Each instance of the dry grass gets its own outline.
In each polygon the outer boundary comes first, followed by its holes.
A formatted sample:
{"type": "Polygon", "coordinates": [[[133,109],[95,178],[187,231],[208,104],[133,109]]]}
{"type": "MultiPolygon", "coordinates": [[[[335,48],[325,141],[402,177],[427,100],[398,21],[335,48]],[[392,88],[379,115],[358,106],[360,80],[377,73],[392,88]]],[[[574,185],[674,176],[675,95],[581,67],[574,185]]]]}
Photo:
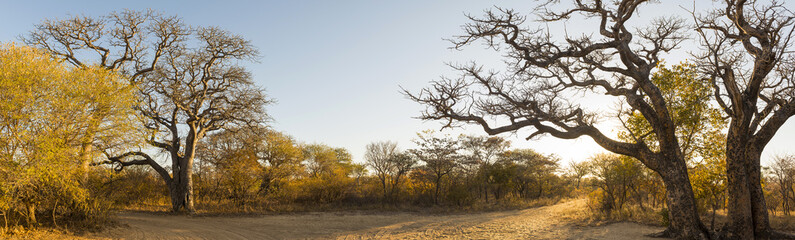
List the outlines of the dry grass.
{"type": "MultiPolygon", "coordinates": [[[[795,232],[795,214],[791,213],[787,215],[780,211],[770,211],[769,216],[770,223],[772,228],[776,230],[790,232],[795,232]]],[[[727,210],[716,210],[715,225],[718,226],[728,223],[727,210]]],[[[711,212],[707,215],[701,218],[708,227],[710,224],[711,218],[711,212]]]]}
{"type": "Polygon", "coordinates": [[[630,205],[618,210],[607,212],[598,211],[589,209],[584,215],[578,223],[584,226],[596,226],[618,222],[633,222],[646,225],[663,226],[666,224],[663,217],[665,210],[660,208],[645,208],[641,209],[639,206],[630,205]]]}
{"type": "MultiPolygon", "coordinates": [[[[596,211],[588,211],[583,217],[576,219],[575,223],[584,226],[596,226],[618,222],[634,222],[647,225],[664,226],[663,215],[663,209],[659,208],[654,209],[650,208],[641,209],[633,204],[619,211],[613,211],[610,215],[596,211]]],[[[782,212],[778,211],[775,212],[771,211],[769,216],[771,227],[776,230],[788,232],[795,232],[795,214],[786,215],[782,212]]],[[[723,226],[728,223],[727,210],[717,210],[715,214],[714,223],[712,217],[712,212],[708,211],[701,215],[701,219],[705,226],[712,229],[719,229],[723,226]]]]}
{"type": "Polygon", "coordinates": [[[775,216],[771,215],[770,217],[771,227],[775,229],[780,230],[791,232],[795,231],[795,216],[793,215],[788,216],[778,215],[775,216]]]}
{"type": "Polygon", "coordinates": [[[81,240],[82,239],[92,239],[90,238],[82,237],[80,233],[71,232],[66,230],[62,230],[50,228],[27,229],[20,227],[14,227],[16,228],[9,229],[8,233],[0,233],[0,239],[18,240],[33,239],[50,239],[54,240],[69,239],[81,240]]]}

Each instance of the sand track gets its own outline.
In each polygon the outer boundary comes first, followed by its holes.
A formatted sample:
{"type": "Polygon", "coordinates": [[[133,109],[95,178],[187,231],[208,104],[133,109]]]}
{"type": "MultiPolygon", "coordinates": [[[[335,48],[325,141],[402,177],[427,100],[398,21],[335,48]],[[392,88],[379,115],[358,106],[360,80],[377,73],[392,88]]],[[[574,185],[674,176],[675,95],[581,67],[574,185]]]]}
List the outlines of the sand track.
{"type": "Polygon", "coordinates": [[[120,213],[118,219],[124,226],[91,236],[96,238],[127,239],[427,239],[431,238],[446,239],[648,239],[643,235],[663,230],[661,228],[629,223],[618,223],[595,227],[579,227],[571,224],[572,219],[583,213],[584,200],[577,200],[544,207],[520,210],[467,214],[452,214],[438,215],[407,213],[359,213],[353,212],[337,213],[333,212],[311,213],[249,217],[198,217],[163,215],[144,213],[120,213]]]}

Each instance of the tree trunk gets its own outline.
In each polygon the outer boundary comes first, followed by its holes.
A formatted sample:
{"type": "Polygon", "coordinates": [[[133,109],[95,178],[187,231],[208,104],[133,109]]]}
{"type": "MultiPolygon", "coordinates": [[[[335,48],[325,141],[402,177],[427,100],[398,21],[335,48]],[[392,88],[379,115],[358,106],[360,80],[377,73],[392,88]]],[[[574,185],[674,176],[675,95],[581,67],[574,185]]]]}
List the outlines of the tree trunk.
{"type": "Polygon", "coordinates": [[[185,199],[185,195],[184,188],[181,186],[184,179],[180,177],[175,176],[172,183],[169,187],[172,204],[172,212],[178,212],[184,207],[186,202],[185,199]]]}
{"type": "Polygon", "coordinates": [[[770,226],[765,198],[762,186],[761,185],[761,167],[760,165],[761,151],[755,151],[751,157],[750,155],[751,166],[748,170],[750,176],[748,185],[751,192],[752,214],[754,222],[754,235],[756,239],[771,239],[772,230],[770,226]]]}
{"type": "Polygon", "coordinates": [[[83,183],[86,183],[88,179],[89,175],[89,169],[92,158],[91,152],[93,151],[93,144],[90,142],[82,142],[81,147],[79,155],[80,164],[81,168],[81,172],[83,183]]]}
{"type": "Polygon", "coordinates": [[[439,197],[440,187],[440,183],[441,177],[437,177],[435,183],[435,187],[434,202],[437,206],[439,204],[438,197],[439,197]]]}
{"type": "Polygon", "coordinates": [[[387,188],[386,177],[384,174],[380,174],[379,176],[383,190],[383,200],[388,200],[388,193],[387,188]]]}
{"type": "Polygon", "coordinates": [[[177,166],[180,170],[173,173],[174,177],[173,186],[171,190],[172,206],[175,212],[184,207],[189,213],[195,213],[192,178],[193,172],[193,164],[197,141],[203,135],[196,132],[195,127],[191,125],[191,128],[186,139],[186,144],[184,150],[184,156],[181,157],[177,154],[172,153],[172,158],[176,157],[176,164],[172,164],[172,166],[177,166]]]}
{"type": "Polygon", "coordinates": [[[3,210],[0,210],[0,214],[2,214],[4,219],[4,226],[0,232],[0,234],[5,234],[8,229],[8,223],[7,212],[3,210]]]}
{"type": "Polygon", "coordinates": [[[400,188],[399,189],[400,184],[399,181],[402,175],[401,173],[398,173],[394,179],[392,180],[392,184],[389,195],[391,201],[395,203],[397,203],[397,194],[399,194],[400,188]]]}
{"type": "Polygon", "coordinates": [[[102,119],[105,118],[95,112],[92,113],[87,120],[88,124],[85,131],[85,135],[82,137],[79,155],[79,158],[83,183],[87,182],[90,170],[90,165],[93,160],[93,154],[94,148],[93,142],[96,137],[96,133],[100,123],[94,119],[102,119]]]}
{"type": "Polygon", "coordinates": [[[731,136],[731,131],[727,144],[727,172],[729,199],[728,202],[729,233],[729,237],[735,239],[769,239],[771,232],[765,200],[761,183],[761,172],[760,163],[761,151],[754,149],[752,145],[731,136]]]}
{"type": "Polygon", "coordinates": [[[33,227],[38,225],[37,219],[36,216],[36,205],[31,203],[30,204],[26,204],[27,218],[27,220],[29,227],[33,227]]]}
{"type": "Polygon", "coordinates": [[[666,168],[659,172],[663,180],[666,190],[666,196],[669,213],[670,225],[666,231],[673,237],[677,239],[709,239],[710,234],[699,218],[693,191],[688,175],[682,173],[686,173],[686,166],[684,161],[676,161],[665,164],[666,168]]]}
{"type": "Polygon", "coordinates": [[[186,167],[187,159],[182,159],[178,165],[182,168],[174,172],[172,180],[169,185],[170,195],[172,203],[172,212],[178,212],[183,208],[189,212],[194,213],[193,202],[193,195],[191,177],[192,174],[190,173],[192,169],[182,167],[186,167]]]}
{"type": "Polygon", "coordinates": [[[778,184],[779,182],[779,192],[781,196],[781,208],[784,213],[785,217],[786,216],[788,215],[787,210],[788,209],[787,205],[787,201],[788,197],[787,192],[784,186],[785,186],[783,179],[779,179],[778,184]]]}
{"type": "Polygon", "coordinates": [[[714,204],[712,207],[712,220],[710,220],[709,225],[710,228],[715,229],[715,208],[717,208],[714,204]]]}
{"type": "Polygon", "coordinates": [[[185,179],[181,182],[179,188],[181,191],[180,196],[183,200],[184,208],[190,213],[195,213],[193,195],[192,172],[192,153],[189,158],[183,160],[183,171],[181,171],[181,178],[185,179]]]}
{"type": "Polygon", "coordinates": [[[183,208],[189,212],[194,212],[193,203],[193,196],[190,184],[185,179],[180,177],[181,178],[175,178],[173,183],[169,187],[172,204],[172,212],[178,212],[183,208]]]}
{"type": "Polygon", "coordinates": [[[90,165],[93,159],[93,155],[92,154],[94,150],[93,147],[93,140],[95,137],[93,123],[87,131],[86,134],[83,138],[81,144],[78,158],[80,162],[80,169],[81,173],[80,174],[82,178],[82,182],[86,184],[88,179],[90,170],[90,165]]]}
{"type": "Polygon", "coordinates": [[[488,204],[489,202],[489,198],[488,194],[489,188],[489,183],[487,175],[485,178],[484,176],[483,189],[483,195],[486,203],[488,204]]]}

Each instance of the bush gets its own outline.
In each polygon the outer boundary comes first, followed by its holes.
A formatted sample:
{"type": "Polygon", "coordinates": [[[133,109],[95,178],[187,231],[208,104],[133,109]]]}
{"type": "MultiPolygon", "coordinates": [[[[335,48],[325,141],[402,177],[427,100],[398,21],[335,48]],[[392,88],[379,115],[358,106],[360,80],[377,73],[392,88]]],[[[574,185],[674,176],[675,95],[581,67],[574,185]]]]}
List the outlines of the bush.
{"type": "Polygon", "coordinates": [[[457,183],[453,182],[446,194],[446,201],[454,204],[459,207],[469,205],[473,203],[475,199],[472,195],[468,187],[464,184],[457,183]]]}

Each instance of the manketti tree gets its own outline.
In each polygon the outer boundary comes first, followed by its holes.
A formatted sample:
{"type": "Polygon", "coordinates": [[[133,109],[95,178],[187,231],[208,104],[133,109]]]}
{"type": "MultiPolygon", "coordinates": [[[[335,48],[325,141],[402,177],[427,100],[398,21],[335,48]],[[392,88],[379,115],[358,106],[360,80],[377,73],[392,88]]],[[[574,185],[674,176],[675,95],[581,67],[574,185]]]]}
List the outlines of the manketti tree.
{"type": "Polygon", "coordinates": [[[112,164],[117,172],[130,165],[149,165],[160,175],[169,188],[174,212],[183,209],[194,212],[192,180],[194,155],[197,145],[207,133],[229,127],[261,124],[267,117],[263,107],[269,103],[262,90],[252,83],[250,73],[238,64],[242,61],[254,61],[258,55],[257,50],[245,39],[222,29],[211,27],[192,27],[185,24],[177,16],[165,16],[149,11],[122,11],[99,17],[78,16],[62,20],[47,20],[37,26],[35,30],[23,38],[26,43],[42,48],[78,67],[94,64],[123,74],[138,91],[138,103],[135,108],[142,117],[142,129],[146,130],[146,141],[150,147],[167,153],[171,164],[169,172],[142,149],[123,151],[104,152],[108,158],[101,163],[112,164]]]}
{"type": "Polygon", "coordinates": [[[636,28],[639,24],[633,17],[646,1],[625,0],[621,1],[573,1],[571,9],[560,11],[549,10],[556,1],[551,1],[538,7],[539,21],[549,24],[561,24],[571,18],[595,19],[582,24],[593,23],[593,32],[584,32],[582,36],[573,37],[567,34],[559,41],[552,37],[550,27],[530,28],[524,25],[526,18],[512,10],[500,9],[486,11],[483,17],[469,17],[471,22],[464,26],[465,34],[452,40],[457,50],[479,41],[505,55],[506,73],[486,71],[476,63],[452,66],[464,74],[456,79],[443,78],[417,93],[405,92],[409,98],[427,107],[420,117],[430,120],[444,120],[446,128],[465,123],[479,124],[490,135],[526,129],[532,131],[527,139],[543,134],[565,139],[589,137],[606,150],[635,158],[660,175],[664,182],[671,223],[661,234],[683,239],[708,239],[710,234],[699,218],[693,191],[687,173],[687,165],[679,143],[675,124],[664,95],[651,79],[652,74],[660,62],[661,55],[674,49],[685,39],[685,20],[671,17],[657,18],[647,23],[646,27],[636,28]],[[582,109],[576,99],[583,91],[615,97],[642,115],[650,127],[658,146],[651,147],[643,141],[620,141],[606,136],[595,124],[597,116],[582,109]]]}
{"type": "Polygon", "coordinates": [[[730,121],[726,141],[726,165],[729,197],[728,208],[730,236],[739,239],[757,239],[780,238],[782,234],[774,234],[770,227],[766,203],[761,185],[761,153],[782,125],[795,114],[795,54],[791,46],[795,24],[795,13],[785,5],[786,1],[767,1],[725,0],[718,4],[716,9],[706,14],[693,14],[703,51],[696,55],[700,65],[711,78],[715,98],[730,121]]]}

